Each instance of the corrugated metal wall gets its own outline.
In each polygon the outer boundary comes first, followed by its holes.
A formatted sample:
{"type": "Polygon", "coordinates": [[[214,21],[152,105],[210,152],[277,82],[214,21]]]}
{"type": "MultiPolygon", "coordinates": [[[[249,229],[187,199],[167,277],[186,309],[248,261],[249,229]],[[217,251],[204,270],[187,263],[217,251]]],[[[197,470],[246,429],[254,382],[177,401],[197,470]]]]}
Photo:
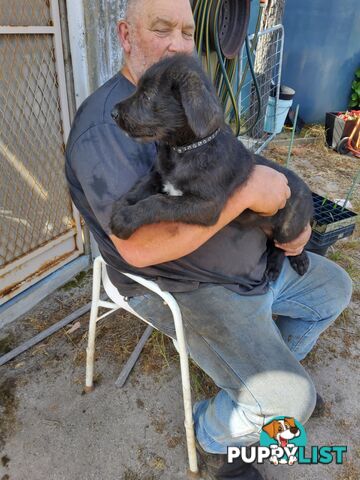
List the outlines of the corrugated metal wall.
{"type": "Polygon", "coordinates": [[[90,88],[93,92],[97,87],[101,85],[119,70],[121,64],[122,54],[119,42],[116,33],[116,25],[118,20],[122,18],[127,0],[84,0],[84,6],[86,30],[86,43],[88,46],[88,60],[90,83],[90,88]]]}

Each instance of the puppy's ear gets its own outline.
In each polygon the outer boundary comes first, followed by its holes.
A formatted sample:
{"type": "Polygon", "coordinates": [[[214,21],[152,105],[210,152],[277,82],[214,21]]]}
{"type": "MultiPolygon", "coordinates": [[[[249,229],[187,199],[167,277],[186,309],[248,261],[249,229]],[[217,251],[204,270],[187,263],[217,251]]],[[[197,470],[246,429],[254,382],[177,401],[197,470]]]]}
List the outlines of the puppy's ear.
{"type": "Polygon", "coordinates": [[[182,104],[188,123],[190,127],[197,137],[205,137],[211,134],[215,130],[220,127],[223,121],[223,111],[220,102],[212,88],[208,85],[204,81],[197,72],[190,72],[183,76],[178,85],[182,104]]]}
{"type": "Polygon", "coordinates": [[[284,420],[285,421],[292,427],[296,427],[295,421],[293,417],[285,417],[284,420]]]}
{"type": "Polygon", "coordinates": [[[262,428],[271,438],[275,438],[276,431],[276,427],[278,423],[276,420],[275,420],[270,423],[262,427],[262,428]]]}

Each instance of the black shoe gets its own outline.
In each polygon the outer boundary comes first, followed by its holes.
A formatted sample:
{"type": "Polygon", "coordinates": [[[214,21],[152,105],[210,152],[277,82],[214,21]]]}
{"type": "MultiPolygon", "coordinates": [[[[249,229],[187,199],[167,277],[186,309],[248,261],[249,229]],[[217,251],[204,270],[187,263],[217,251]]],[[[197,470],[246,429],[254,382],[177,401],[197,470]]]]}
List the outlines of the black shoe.
{"type": "Polygon", "coordinates": [[[316,404],[313,412],[311,416],[313,418],[323,417],[326,411],[326,404],[321,396],[317,393],[316,402],[316,404]]]}
{"type": "Polygon", "coordinates": [[[200,461],[200,466],[203,479],[209,480],[263,480],[263,478],[259,472],[251,465],[244,462],[239,458],[234,459],[233,463],[227,463],[227,454],[212,454],[205,451],[196,440],[196,447],[200,461]]]}

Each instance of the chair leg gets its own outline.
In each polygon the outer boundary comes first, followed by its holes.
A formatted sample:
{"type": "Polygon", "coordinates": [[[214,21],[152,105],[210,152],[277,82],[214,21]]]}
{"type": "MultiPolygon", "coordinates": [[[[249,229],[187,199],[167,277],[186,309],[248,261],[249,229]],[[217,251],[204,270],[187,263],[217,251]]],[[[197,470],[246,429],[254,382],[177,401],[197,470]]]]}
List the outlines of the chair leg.
{"type": "Polygon", "coordinates": [[[100,295],[101,279],[102,259],[98,257],[94,260],[93,271],[92,301],[88,337],[88,346],[86,350],[87,355],[86,358],[86,379],[84,391],[88,393],[94,390],[93,382],[94,366],[95,345],[96,331],[96,325],[98,314],[100,295]]]}
{"type": "Polygon", "coordinates": [[[180,308],[173,297],[169,296],[167,300],[167,303],[173,314],[174,324],[176,332],[177,348],[179,354],[182,385],[185,422],[184,421],[186,435],[189,467],[188,472],[188,477],[193,479],[200,478],[200,474],[198,466],[195,442],[195,435],[193,418],[192,413],[191,388],[190,382],[189,359],[186,343],[185,335],[180,308]]]}

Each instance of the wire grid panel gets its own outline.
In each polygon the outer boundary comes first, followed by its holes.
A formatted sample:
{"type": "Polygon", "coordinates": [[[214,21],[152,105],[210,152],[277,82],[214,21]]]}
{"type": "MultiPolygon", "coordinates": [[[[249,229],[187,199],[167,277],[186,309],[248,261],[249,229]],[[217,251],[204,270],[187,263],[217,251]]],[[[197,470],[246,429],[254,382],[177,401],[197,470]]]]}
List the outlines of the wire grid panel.
{"type": "Polygon", "coordinates": [[[19,26],[28,26],[41,25],[45,26],[52,25],[50,10],[50,0],[0,0],[0,25],[19,26]]]}
{"type": "Polygon", "coordinates": [[[239,109],[241,129],[239,138],[249,150],[259,153],[275,135],[275,133],[269,133],[264,131],[267,115],[267,107],[270,96],[275,96],[275,112],[279,95],[282,65],[284,32],[282,25],[278,25],[270,29],[259,32],[258,36],[251,35],[249,39],[251,42],[251,50],[253,50],[255,55],[254,68],[255,74],[259,88],[261,101],[259,106],[258,97],[256,93],[255,84],[249,70],[247,63],[247,57],[245,46],[241,49],[240,58],[239,78],[245,77],[239,97],[239,109]]]}
{"type": "Polygon", "coordinates": [[[1,220],[0,267],[33,250],[70,229],[73,225],[71,204],[67,189],[64,173],[64,142],[58,94],[58,88],[52,37],[48,35],[31,35],[0,35],[0,61],[2,66],[0,80],[0,113],[2,120],[0,127],[0,162],[2,166],[2,174],[0,178],[0,210],[1,220]]]}

